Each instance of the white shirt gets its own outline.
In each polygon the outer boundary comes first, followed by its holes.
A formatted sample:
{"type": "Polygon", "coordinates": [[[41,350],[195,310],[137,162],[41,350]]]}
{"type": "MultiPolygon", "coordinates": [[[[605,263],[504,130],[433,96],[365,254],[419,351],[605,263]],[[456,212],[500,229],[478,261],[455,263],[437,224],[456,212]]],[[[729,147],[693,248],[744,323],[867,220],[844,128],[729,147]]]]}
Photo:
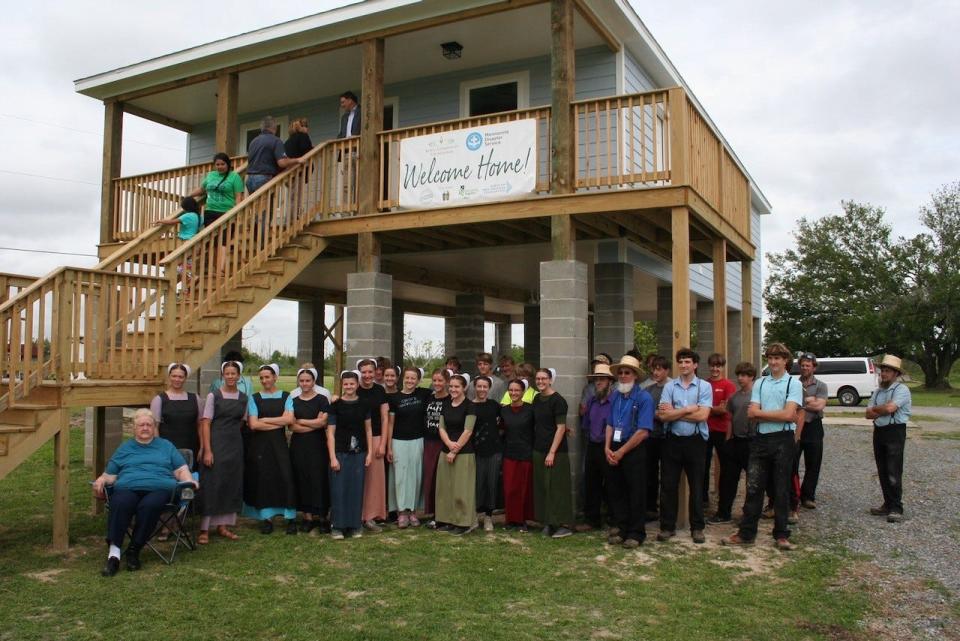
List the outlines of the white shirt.
{"type": "Polygon", "coordinates": [[[346,129],[344,133],[345,137],[349,137],[352,136],[352,125],[354,118],[355,114],[357,110],[356,107],[349,112],[347,121],[346,125],[346,129]]]}

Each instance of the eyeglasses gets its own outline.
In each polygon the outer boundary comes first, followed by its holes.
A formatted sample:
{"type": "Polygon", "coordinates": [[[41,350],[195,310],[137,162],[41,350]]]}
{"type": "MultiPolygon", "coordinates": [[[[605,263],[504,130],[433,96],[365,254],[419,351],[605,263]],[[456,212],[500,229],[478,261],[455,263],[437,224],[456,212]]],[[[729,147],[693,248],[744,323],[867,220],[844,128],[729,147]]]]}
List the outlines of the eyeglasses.
{"type": "Polygon", "coordinates": [[[810,352],[806,352],[802,354],[801,353],[800,360],[809,360],[813,362],[816,362],[816,358],[814,354],[810,352]]]}

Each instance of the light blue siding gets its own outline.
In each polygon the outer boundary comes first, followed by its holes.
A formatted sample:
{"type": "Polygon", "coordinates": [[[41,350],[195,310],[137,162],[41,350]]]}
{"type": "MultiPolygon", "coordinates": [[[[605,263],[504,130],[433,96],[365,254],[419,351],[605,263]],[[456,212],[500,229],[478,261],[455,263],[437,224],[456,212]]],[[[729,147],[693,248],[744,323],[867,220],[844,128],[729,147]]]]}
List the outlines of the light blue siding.
{"type": "Polygon", "coordinates": [[[625,50],[623,58],[624,60],[624,89],[625,93],[639,93],[653,90],[657,88],[655,84],[649,76],[632,55],[630,52],[625,50]]]}

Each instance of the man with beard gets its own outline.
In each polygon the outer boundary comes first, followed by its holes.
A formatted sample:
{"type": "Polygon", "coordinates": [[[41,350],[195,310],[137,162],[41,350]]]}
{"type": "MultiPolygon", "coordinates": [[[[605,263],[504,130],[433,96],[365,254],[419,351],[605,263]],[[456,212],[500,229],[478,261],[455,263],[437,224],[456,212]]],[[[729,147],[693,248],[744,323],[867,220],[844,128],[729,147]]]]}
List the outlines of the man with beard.
{"type": "Polygon", "coordinates": [[[639,359],[625,354],[615,366],[618,382],[617,388],[614,393],[605,435],[605,454],[608,467],[607,486],[619,532],[608,537],[608,544],[621,544],[628,549],[636,548],[644,542],[646,536],[645,525],[646,482],[645,467],[645,443],[653,426],[654,414],[653,400],[648,393],[640,388],[637,382],[641,372],[639,359]]]}
{"type": "Polygon", "coordinates": [[[903,520],[902,487],[903,458],[907,423],[911,413],[912,401],[910,391],[900,378],[903,374],[901,359],[888,354],[884,356],[880,366],[880,387],[873,392],[865,417],[874,421],[873,444],[876,464],[884,502],[880,507],[870,509],[871,515],[886,516],[888,522],[895,523],[903,520]]]}

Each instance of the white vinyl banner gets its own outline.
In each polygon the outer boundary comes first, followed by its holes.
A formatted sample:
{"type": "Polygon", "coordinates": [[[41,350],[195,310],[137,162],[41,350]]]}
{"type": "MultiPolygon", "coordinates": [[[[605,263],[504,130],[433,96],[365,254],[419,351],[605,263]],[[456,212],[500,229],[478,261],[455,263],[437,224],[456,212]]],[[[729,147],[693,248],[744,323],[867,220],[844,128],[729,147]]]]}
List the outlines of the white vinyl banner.
{"type": "Polygon", "coordinates": [[[519,197],[535,191],[537,174],[537,119],[526,119],[517,121],[488,125],[409,138],[400,141],[400,176],[399,203],[401,207],[414,208],[443,207],[469,202],[503,200],[519,197]]]}

